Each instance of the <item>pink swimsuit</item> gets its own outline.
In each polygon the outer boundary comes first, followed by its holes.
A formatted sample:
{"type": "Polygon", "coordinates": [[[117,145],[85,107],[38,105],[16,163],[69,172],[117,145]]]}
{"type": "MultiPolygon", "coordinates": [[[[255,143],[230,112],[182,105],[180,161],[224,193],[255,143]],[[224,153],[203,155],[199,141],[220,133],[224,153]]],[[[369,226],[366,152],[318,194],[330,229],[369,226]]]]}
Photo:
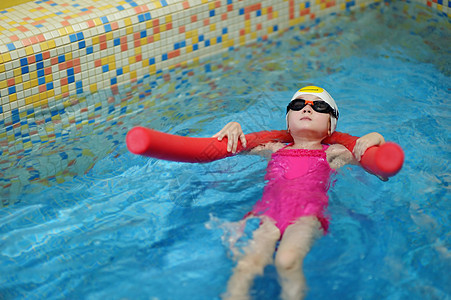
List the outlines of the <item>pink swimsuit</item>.
{"type": "Polygon", "coordinates": [[[328,204],[328,197],[327,192],[330,185],[330,176],[333,171],[327,162],[325,150],[329,147],[323,144],[323,149],[319,150],[293,149],[285,149],[289,145],[273,153],[267,168],[267,172],[265,179],[268,181],[264,189],[262,199],[258,201],[248,215],[260,216],[264,215],[269,217],[275,221],[275,225],[279,228],[282,236],[287,226],[294,223],[297,219],[303,216],[316,216],[320,222],[325,232],[327,232],[329,222],[325,214],[325,210],[328,204]]]}

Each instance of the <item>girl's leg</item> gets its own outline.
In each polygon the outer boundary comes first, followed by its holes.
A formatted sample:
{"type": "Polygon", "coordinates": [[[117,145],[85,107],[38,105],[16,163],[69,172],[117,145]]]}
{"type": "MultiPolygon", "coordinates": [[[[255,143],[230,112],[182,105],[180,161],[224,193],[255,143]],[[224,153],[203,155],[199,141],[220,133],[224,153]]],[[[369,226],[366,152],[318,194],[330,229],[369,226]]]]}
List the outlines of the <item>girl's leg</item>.
{"type": "Polygon", "coordinates": [[[312,216],[300,217],[294,224],[287,227],[285,231],[277,252],[275,260],[276,267],[278,271],[280,279],[280,283],[282,290],[282,299],[286,300],[290,300],[294,299],[298,300],[304,298],[307,288],[306,283],[302,268],[303,266],[303,261],[310,249],[314,241],[321,234],[320,223],[316,217],[312,216]]]}
{"type": "Polygon", "coordinates": [[[253,238],[245,248],[244,251],[244,255],[238,262],[228,283],[227,292],[223,295],[223,299],[243,300],[249,298],[249,290],[255,276],[263,274],[264,267],[273,261],[272,259],[276,244],[280,237],[280,231],[271,221],[265,220],[253,234],[253,238]]]}

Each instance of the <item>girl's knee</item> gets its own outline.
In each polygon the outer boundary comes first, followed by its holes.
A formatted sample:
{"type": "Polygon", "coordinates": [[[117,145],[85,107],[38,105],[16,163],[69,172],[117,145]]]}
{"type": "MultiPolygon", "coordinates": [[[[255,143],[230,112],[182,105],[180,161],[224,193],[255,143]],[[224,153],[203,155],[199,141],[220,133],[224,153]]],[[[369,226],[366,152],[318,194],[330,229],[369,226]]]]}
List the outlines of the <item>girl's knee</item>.
{"type": "Polygon", "coordinates": [[[293,251],[286,249],[287,250],[278,251],[275,258],[275,264],[277,269],[283,271],[287,271],[300,269],[302,266],[303,257],[301,257],[297,251],[293,251]]]}

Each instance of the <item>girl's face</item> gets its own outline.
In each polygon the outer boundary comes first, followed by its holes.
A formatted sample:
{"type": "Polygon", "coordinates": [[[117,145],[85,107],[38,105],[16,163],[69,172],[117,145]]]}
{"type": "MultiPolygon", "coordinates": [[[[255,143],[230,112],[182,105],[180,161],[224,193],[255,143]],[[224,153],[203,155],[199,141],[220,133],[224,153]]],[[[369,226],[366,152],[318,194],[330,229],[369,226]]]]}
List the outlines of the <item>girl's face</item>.
{"type": "MultiPolygon", "coordinates": [[[[287,115],[288,125],[288,130],[293,134],[299,134],[307,133],[316,135],[321,136],[326,136],[330,134],[330,114],[326,113],[319,113],[313,110],[313,108],[309,105],[307,105],[299,111],[290,110],[287,115]]],[[[315,101],[322,101],[319,97],[312,95],[301,95],[299,99],[315,101]]]]}

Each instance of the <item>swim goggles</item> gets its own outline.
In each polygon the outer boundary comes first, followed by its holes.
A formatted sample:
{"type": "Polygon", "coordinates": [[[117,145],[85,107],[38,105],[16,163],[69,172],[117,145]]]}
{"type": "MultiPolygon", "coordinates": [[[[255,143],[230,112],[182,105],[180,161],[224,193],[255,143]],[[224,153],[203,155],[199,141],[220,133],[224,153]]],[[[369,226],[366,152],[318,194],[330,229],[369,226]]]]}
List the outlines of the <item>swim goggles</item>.
{"type": "Polygon", "coordinates": [[[288,114],[289,110],[298,111],[302,110],[306,105],[310,105],[314,111],[318,112],[319,113],[325,113],[330,114],[337,119],[339,115],[337,111],[332,108],[327,102],[319,100],[320,101],[315,101],[300,99],[294,99],[288,104],[287,108],[287,112],[288,114]]]}

